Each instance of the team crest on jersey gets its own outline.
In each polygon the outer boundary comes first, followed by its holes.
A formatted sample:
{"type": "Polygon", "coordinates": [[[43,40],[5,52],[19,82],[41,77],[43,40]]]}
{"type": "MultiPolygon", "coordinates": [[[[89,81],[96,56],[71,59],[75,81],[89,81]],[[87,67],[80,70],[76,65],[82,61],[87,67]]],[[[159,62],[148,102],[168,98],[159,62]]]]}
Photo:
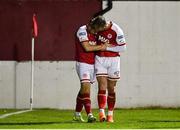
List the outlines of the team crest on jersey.
{"type": "Polygon", "coordinates": [[[107,36],[110,40],[112,38],[112,34],[108,34],[107,36]]]}

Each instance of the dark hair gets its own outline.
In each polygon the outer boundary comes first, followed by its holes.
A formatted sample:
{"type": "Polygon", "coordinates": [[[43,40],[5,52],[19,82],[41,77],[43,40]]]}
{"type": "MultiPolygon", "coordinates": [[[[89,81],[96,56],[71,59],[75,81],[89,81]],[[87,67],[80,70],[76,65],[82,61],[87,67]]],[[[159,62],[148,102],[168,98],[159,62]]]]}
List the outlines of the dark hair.
{"type": "Polygon", "coordinates": [[[91,18],[89,25],[92,26],[90,27],[94,29],[98,28],[105,27],[106,23],[106,21],[104,17],[102,16],[98,16],[96,17],[92,19],[91,18]]]}

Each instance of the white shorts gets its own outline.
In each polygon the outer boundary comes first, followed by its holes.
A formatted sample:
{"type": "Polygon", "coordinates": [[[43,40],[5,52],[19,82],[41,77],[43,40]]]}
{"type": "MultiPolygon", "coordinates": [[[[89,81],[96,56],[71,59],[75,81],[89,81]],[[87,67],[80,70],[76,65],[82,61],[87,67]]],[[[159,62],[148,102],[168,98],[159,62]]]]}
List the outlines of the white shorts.
{"type": "Polygon", "coordinates": [[[94,83],[95,81],[94,65],[95,64],[89,64],[80,62],[76,62],[76,70],[79,77],[81,83],[86,82],[94,83]]]}
{"type": "Polygon", "coordinates": [[[109,80],[119,80],[120,78],[120,57],[102,57],[96,56],[95,61],[95,69],[96,77],[100,76],[104,76],[108,77],[109,80]]]}

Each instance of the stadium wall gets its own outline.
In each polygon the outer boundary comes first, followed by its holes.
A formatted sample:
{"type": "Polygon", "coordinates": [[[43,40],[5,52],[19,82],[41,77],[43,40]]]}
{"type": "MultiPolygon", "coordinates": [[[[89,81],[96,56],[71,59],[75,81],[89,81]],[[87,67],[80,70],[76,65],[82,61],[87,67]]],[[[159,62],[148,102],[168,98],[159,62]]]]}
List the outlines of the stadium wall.
{"type": "MultiPolygon", "coordinates": [[[[127,51],[121,55],[121,80],[118,84],[116,89],[117,95],[117,100],[116,107],[124,108],[137,107],[159,106],[164,107],[180,107],[180,54],[180,23],[180,2],[145,2],[115,1],[113,9],[104,16],[109,20],[112,20],[121,26],[125,34],[127,42],[127,51]]],[[[75,61],[35,61],[35,78],[34,101],[34,108],[40,108],[44,107],[49,108],[73,109],[75,105],[75,98],[79,89],[79,81],[75,69],[75,61]]],[[[26,61],[25,62],[7,61],[0,61],[0,108],[29,108],[30,78],[30,62],[26,61]]],[[[93,84],[91,94],[93,107],[96,108],[97,106],[96,96],[97,92],[97,84],[93,84]]]]}

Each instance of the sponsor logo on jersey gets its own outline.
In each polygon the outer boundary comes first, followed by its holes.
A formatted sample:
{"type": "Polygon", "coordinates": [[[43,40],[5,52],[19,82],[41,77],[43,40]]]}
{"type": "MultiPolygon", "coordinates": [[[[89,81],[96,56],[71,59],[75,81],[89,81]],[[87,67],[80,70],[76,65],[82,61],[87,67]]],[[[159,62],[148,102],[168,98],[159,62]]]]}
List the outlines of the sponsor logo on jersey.
{"type": "Polygon", "coordinates": [[[110,40],[112,38],[112,34],[108,34],[107,36],[110,40]]]}
{"type": "Polygon", "coordinates": [[[109,43],[110,41],[102,36],[100,35],[99,34],[98,40],[104,43],[109,43]]]}
{"type": "Polygon", "coordinates": [[[123,38],[125,37],[123,35],[119,35],[121,36],[118,36],[118,40],[122,39],[123,38]]]}
{"type": "Polygon", "coordinates": [[[123,42],[124,44],[125,40],[123,35],[121,35],[117,37],[117,39],[119,42],[123,42]]]}
{"type": "Polygon", "coordinates": [[[86,32],[81,32],[80,31],[79,36],[85,36],[86,34],[86,32]]]}

